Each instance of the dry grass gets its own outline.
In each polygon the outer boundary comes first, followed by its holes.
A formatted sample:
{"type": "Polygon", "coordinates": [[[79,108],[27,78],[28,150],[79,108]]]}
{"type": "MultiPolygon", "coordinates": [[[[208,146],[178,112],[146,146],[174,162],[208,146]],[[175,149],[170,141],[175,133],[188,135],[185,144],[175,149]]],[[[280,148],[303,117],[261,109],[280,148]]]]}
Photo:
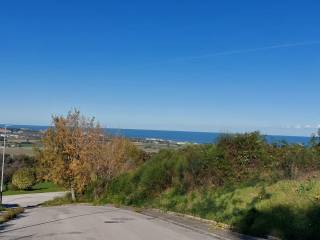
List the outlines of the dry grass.
{"type": "Polygon", "coordinates": [[[16,217],[20,214],[24,212],[24,209],[20,207],[16,208],[7,208],[3,209],[0,213],[0,224],[1,224],[10,220],[16,217]]]}
{"type": "Polygon", "coordinates": [[[33,148],[31,147],[10,147],[6,148],[6,153],[10,155],[21,155],[34,156],[33,148]]]}

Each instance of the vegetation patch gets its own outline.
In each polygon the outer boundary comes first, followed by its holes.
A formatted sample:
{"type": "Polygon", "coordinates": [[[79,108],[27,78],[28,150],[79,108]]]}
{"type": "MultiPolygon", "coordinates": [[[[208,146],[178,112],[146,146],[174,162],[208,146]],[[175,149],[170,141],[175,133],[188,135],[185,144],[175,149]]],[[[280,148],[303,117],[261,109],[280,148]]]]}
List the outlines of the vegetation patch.
{"type": "Polygon", "coordinates": [[[17,208],[1,208],[0,211],[0,224],[1,224],[10,220],[16,217],[20,214],[24,212],[24,209],[19,207],[17,208]]]}
{"type": "Polygon", "coordinates": [[[68,192],[65,196],[61,197],[57,197],[51,200],[45,202],[40,205],[46,207],[58,206],[70,204],[79,203],[89,203],[90,201],[91,200],[87,199],[84,197],[78,198],[75,202],[72,198],[71,194],[69,193],[68,192]]]}
{"type": "Polygon", "coordinates": [[[94,118],[87,118],[81,115],[77,109],[68,113],[67,117],[59,116],[53,116],[53,123],[54,127],[50,128],[44,133],[42,141],[42,148],[36,149],[37,173],[39,178],[51,181],[64,187],[70,191],[73,202],[84,193],[86,189],[91,189],[94,196],[98,196],[104,191],[104,187],[113,179],[120,174],[128,171],[141,164],[144,160],[144,153],[133,144],[129,140],[117,137],[110,139],[106,139],[104,132],[94,118]]]}
{"type": "Polygon", "coordinates": [[[58,185],[51,182],[40,182],[31,187],[31,189],[25,190],[16,190],[16,188],[12,187],[9,188],[11,189],[6,191],[5,190],[4,195],[12,195],[25,194],[36,193],[55,192],[65,191],[66,190],[62,187],[58,186],[58,185]]]}
{"type": "Polygon", "coordinates": [[[30,168],[24,168],[17,170],[14,174],[12,178],[12,184],[20,190],[29,190],[35,184],[36,180],[35,172],[34,169],[30,168]]]}

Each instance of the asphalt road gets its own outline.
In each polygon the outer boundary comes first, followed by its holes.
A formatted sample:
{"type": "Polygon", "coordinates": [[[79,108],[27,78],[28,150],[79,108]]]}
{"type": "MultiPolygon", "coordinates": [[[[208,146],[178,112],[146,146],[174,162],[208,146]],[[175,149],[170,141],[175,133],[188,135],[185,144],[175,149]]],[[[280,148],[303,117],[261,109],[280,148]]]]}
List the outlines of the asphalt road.
{"type": "Polygon", "coordinates": [[[207,232],[205,227],[201,229],[200,225],[194,225],[187,221],[176,221],[176,219],[164,218],[159,215],[142,214],[129,210],[121,209],[108,206],[92,206],[83,204],[69,205],[54,207],[35,207],[40,203],[54,197],[63,195],[64,193],[44,193],[40,194],[33,194],[5,197],[4,202],[12,204],[19,204],[26,207],[25,212],[15,219],[4,224],[0,225],[0,239],[12,240],[29,239],[42,239],[40,240],[53,239],[62,240],[66,239],[70,240],[74,239],[78,240],[85,239],[91,240],[95,239],[100,240],[106,239],[111,240],[211,240],[220,240],[247,239],[240,237],[230,235],[217,235],[211,232],[207,232]]]}
{"type": "Polygon", "coordinates": [[[12,240],[25,239],[57,239],[61,240],[66,239],[88,239],[129,240],[192,240],[217,239],[217,238],[200,233],[184,227],[180,226],[152,217],[127,210],[119,209],[107,206],[69,205],[57,207],[40,207],[28,209],[18,218],[0,226],[0,239],[12,240]]]}
{"type": "Polygon", "coordinates": [[[15,195],[7,196],[3,196],[3,203],[6,205],[18,205],[22,207],[26,207],[35,206],[39,205],[39,204],[57,197],[63,196],[66,193],[64,192],[50,192],[46,193],[41,193],[27,194],[15,195]]]}

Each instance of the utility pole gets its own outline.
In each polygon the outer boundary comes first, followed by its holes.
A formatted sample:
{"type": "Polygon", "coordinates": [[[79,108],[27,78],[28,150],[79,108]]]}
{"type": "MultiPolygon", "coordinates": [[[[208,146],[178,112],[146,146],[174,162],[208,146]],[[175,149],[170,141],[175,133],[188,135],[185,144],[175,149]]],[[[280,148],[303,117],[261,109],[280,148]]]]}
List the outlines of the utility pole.
{"type": "Polygon", "coordinates": [[[0,204],[2,205],[3,188],[4,172],[5,156],[6,140],[6,134],[7,126],[5,125],[4,139],[3,142],[3,155],[2,162],[1,175],[1,179],[0,194],[0,204]]]}

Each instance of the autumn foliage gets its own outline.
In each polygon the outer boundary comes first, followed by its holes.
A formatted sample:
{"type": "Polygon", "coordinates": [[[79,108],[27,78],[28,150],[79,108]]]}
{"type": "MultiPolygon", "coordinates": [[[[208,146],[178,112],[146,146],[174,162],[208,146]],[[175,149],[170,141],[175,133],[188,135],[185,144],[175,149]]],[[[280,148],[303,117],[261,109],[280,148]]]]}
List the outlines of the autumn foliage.
{"type": "Polygon", "coordinates": [[[136,166],[138,160],[141,159],[140,152],[132,143],[125,139],[119,138],[106,139],[105,135],[99,125],[94,118],[87,118],[81,115],[78,110],[68,112],[67,117],[61,116],[53,116],[53,126],[46,131],[42,140],[43,147],[37,150],[37,158],[39,165],[38,172],[41,179],[50,180],[64,186],[70,190],[73,199],[75,200],[77,193],[82,193],[88,185],[96,182],[100,179],[107,181],[112,179],[119,174],[136,166]]]}
{"type": "Polygon", "coordinates": [[[31,188],[35,183],[35,173],[34,169],[28,168],[21,168],[14,173],[12,179],[12,184],[20,190],[27,190],[31,188]]]}

